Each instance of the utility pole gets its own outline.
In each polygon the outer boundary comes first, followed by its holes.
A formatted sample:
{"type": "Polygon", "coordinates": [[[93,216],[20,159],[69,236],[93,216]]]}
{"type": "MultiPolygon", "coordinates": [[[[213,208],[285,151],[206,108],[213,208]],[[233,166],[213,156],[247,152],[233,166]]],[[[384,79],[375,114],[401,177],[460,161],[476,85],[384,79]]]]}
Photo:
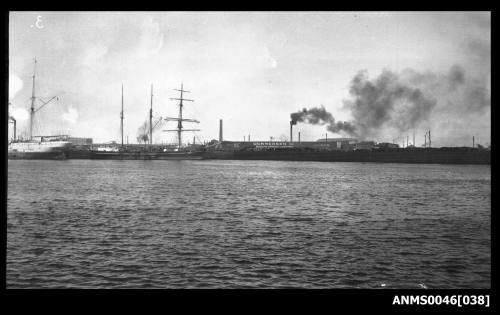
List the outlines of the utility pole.
{"type": "Polygon", "coordinates": [[[120,115],[121,123],[120,127],[121,133],[121,146],[123,149],[123,118],[124,114],[123,107],[123,82],[122,84],[122,90],[121,107],[121,111],[120,115]]]}
{"type": "Polygon", "coordinates": [[[150,126],[149,134],[150,150],[152,150],[152,146],[153,142],[152,137],[152,120],[153,112],[152,108],[153,104],[153,84],[151,84],[151,102],[149,120],[149,128],[150,126]]]}
{"type": "Polygon", "coordinates": [[[220,144],[223,140],[223,121],[221,118],[219,121],[219,142],[220,144]]]}

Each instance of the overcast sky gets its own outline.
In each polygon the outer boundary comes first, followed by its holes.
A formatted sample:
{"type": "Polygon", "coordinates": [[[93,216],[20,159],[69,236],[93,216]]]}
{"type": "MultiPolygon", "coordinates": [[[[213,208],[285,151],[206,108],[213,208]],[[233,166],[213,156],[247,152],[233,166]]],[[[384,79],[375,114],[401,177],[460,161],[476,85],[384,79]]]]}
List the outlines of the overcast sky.
{"type": "MultiPolygon", "coordinates": [[[[219,119],[224,119],[224,140],[241,140],[250,133],[252,140],[267,140],[271,137],[288,139],[290,114],[304,107],[323,106],[338,120],[352,120],[351,113],[343,105],[345,100],[350,98],[349,87],[354,76],[361,70],[366,70],[369,78],[377,78],[384,69],[397,73],[410,69],[423,73],[447,73],[452,66],[457,64],[464,68],[468,79],[487,83],[485,87],[490,92],[490,13],[439,12],[170,12],[11,12],[9,24],[9,88],[10,114],[16,117],[21,135],[27,128],[32,84],[33,58],[38,59],[36,94],[41,97],[59,96],[59,101],[49,104],[40,111],[37,120],[38,132],[43,134],[68,133],[74,136],[92,137],[94,142],[119,141],[120,129],[121,86],[123,82],[125,107],[124,134],[135,143],[138,129],[148,116],[150,97],[150,83],[154,84],[154,112],[159,116],[177,116],[177,105],[168,98],[178,96],[175,90],[183,83],[194,103],[186,103],[184,117],[201,120],[200,125],[185,123],[185,127],[195,127],[203,130],[197,134],[199,140],[217,139],[219,119]]],[[[416,128],[417,146],[423,142],[425,130],[432,129],[433,145],[470,145],[473,134],[480,143],[490,143],[490,108],[465,114],[451,105],[444,111],[438,108],[416,128]]],[[[316,140],[326,133],[326,127],[298,124],[294,130],[301,131],[302,140],[316,140]]],[[[373,136],[374,141],[401,141],[406,135],[387,129],[373,136]]],[[[158,131],[153,138],[155,142],[175,142],[175,134],[158,131]]],[[[436,97],[440,103],[452,103],[447,97],[436,97]]],[[[163,129],[176,127],[171,121],[163,129]]],[[[192,134],[186,132],[185,139],[192,139],[192,134]]],[[[344,135],[329,133],[329,138],[344,135]]]]}

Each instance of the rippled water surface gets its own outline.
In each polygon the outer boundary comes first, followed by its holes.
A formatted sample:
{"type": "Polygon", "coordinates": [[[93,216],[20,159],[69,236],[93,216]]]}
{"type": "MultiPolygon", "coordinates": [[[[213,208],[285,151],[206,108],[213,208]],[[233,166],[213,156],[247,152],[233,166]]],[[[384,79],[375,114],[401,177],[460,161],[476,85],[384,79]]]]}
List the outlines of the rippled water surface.
{"type": "Polygon", "coordinates": [[[86,160],[44,161],[12,160],[8,162],[7,288],[360,288],[490,288],[491,166],[253,161],[98,161],[86,160]]]}

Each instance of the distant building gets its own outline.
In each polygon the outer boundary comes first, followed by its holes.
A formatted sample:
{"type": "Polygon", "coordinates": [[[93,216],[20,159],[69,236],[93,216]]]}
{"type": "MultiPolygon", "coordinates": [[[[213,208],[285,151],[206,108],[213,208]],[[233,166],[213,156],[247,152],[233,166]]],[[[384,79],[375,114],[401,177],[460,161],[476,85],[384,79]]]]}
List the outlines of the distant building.
{"type": "Polygon", "coordinates": [[[296,141],[292,142],[288,141],[223,141],[219,143],[217,141],[211,142],[213,146],[216,146],[217,150],[229,151],[250,149],[253,150],[281,150],[288,149],[311,150],[352,150],[357,143],[357,139],[351,138],[332,138],[330,139],[320,139],[316,141],[296,141]]]}
{"type": "Polygon", "coordinates": [[[92,145],[93,143],[93,139],[91,138],[86,138],[72,137],[68,137],[67,141],[71,142],[74,145],[92,145]]]}
{"type": "Polygon", "coordinates": [[[315,141],[318,142],[328,143],[328,145],[331,149],[333,143],[333,148],[346,150],[350,149],[354,148],[352,147],[359,141],[355,138],[322,138],[315,141]]]}
{"type": "Polygon", "coordinates": [[[376,145],[380,148],[399,148],[399,145],[394,143],[390,143],[382,142],[384,143],[379,143],[376,145]]]}
{"type": "Polygon", "coordinates": [[[356,143],[355,148],[355,150],[372,150],[375,146],[375,142],[373,141],[362,141],[364,142],[360,142],[356,143]]]}

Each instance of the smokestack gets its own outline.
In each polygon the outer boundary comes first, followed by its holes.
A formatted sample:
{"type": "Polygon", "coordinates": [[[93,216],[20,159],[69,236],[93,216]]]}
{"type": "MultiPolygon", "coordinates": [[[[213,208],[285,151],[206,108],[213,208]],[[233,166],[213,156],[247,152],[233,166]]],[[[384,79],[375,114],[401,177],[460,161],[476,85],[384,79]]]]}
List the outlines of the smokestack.
{"type": "Polygon", "coordinates": [[[9,118],[12,120],[14,129],[13,132],[13,139],[15,142],[16,138],[16,121],[14,117],[10,116],[9,118]]]}
{"type": "Polygon", "coordinates": [[[299,130],[298,135],[298,141],[300,144],[301,138],[301,134],[299,130]]]}
{"type": "MultiPolygon", "coordinates": [[[[472,140],[473,144],[472,146],[474,149],[475,146],[475,142],[474,144],[475,140],[473,135],[472,140]]],[[[15,134],[15,133],[14,132],[14,134],[15,134]]]]}
{"type": "Polygon", "coordinates": [[[222,142],[223,140],[223,120],[221,119],[220,118],[219,134],[219,142],[222,142]]]}
{"type": "Polygon", "coordinates": [[[429,137],[429,147],[431,147],[431,131],[430,130],[428,131],[429,137]]]}
{"type": "Polygon", "coordinates": [[[290,121],[290,142],[293,142],[293,133],[292,135],[293,129],[293,121],[290,121]]]}

